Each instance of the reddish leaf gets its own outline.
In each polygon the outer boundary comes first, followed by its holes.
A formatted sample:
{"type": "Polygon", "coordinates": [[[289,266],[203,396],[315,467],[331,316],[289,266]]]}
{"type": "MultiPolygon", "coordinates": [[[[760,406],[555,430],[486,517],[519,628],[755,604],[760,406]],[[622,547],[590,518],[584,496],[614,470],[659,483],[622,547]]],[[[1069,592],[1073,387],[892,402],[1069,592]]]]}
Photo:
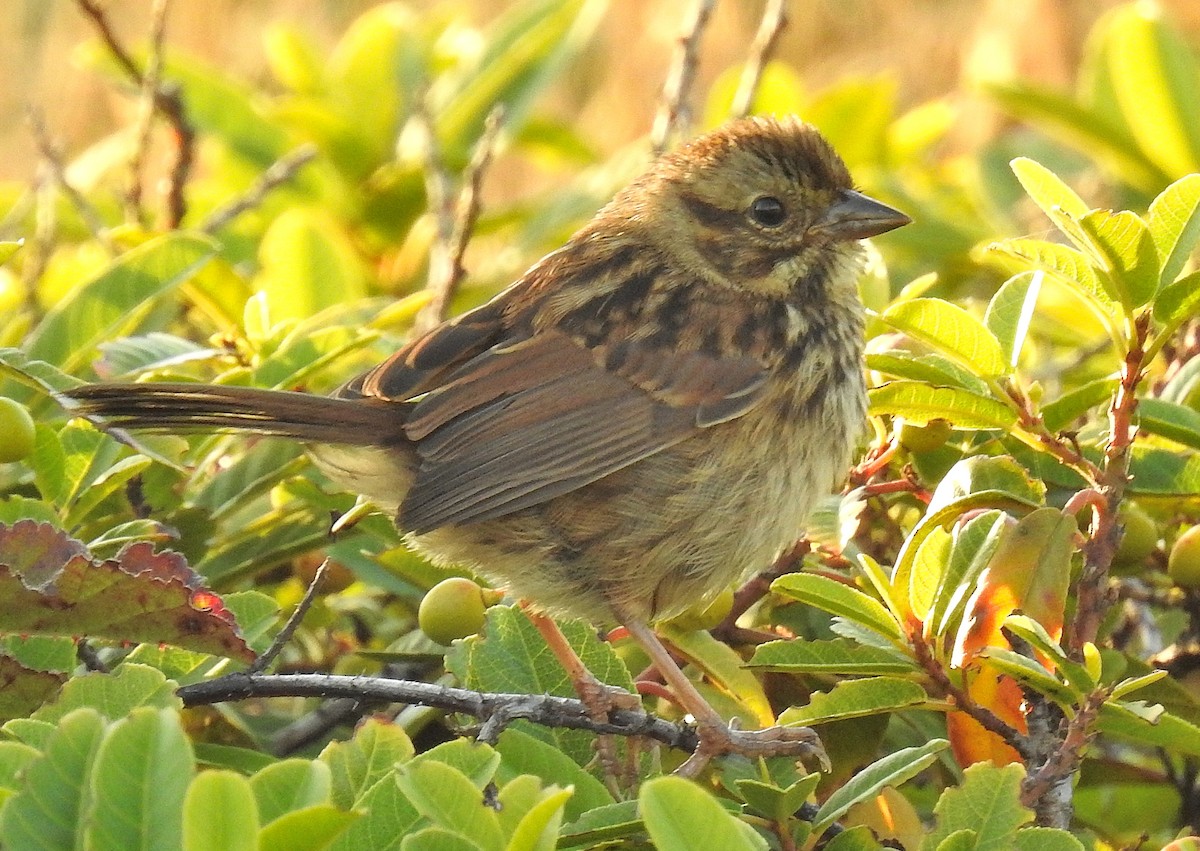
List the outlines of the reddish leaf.
{"type": "Polygon", "coordinates": [[[197,651],[248,660],[254,655],[239,634],[236,623],[217,595],[205,588],[201,577],[192,570],[181,555],[170,551],[155,552],[150,544],[142,542],[127,545],[113,559],[94,560],[82,544],[50,525],[25,519],[12,526],[0,525],[0,633],[68,635],[86,635],[118,641],[165,643],[197,651]]]}
{"type": "Polygon", "coordinates": [[[53,696],[67,679],[67,675],[62,673],[39,671],[28,668],[16,660],[6,655],[0,655],[0,722],[29,715],[53,696]]]}
{"type": "MultiPolygon", "coordinates": [[[[1014,611],[1021,611],[1040,622],[1055,640],[1061,635],[1076,525],[1074,519],[1051,507],[1034,511],[1007,529],[968,603],[956,640],[952,663],[958,668],[972,665],[977,653],[986,647],[1010,647],[1000,627],[1014,611]]],[[[1018,685],[986,662],[978,663],[966,689],[976,704],[988,709],[1023,734],[1027,729],[1022,707],[1023,697],[1018,685]]],[[[1016,753],[997,736],[959,712],[949,717],[949,736],[956,757],[962,765],[989,760],[999,764],[1020,761],[1016,753]]]]}

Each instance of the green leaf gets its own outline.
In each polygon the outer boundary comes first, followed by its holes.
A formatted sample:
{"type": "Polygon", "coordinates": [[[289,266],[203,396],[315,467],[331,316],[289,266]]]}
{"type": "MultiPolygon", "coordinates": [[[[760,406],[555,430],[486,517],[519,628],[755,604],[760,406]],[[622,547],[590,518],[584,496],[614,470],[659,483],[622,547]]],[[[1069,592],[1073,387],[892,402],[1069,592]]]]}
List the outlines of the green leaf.
{"type": "Polygon", "coordinates": [[[191,745],[183,730],[178,711],[144,706],[137,708],[112,726],[98,747],[90,780],[91,817],[86,833],[87,847],[100,851],[132,851],[182,847],[184,799],[195,770],[191,745]]]}
{"type": "Polygon", "coordinates": [[[253,793],[261,823],[266,824],[290,811],[314,805],[329,803],[332,789],[332,773],[327,764],[321,760],[287,759],[266,766],[251,777],[249,783],[253,793]]]}
{"type": "Polygon", "coordinates": [[[811,774],[803,777],[784,789],[773,784],[746,778],[736,779],[735,784],[738,792],[752,809],[764,816],[779,822],[786,822],[814,793],[820,780],[820,774],[811,774]]]}
{"type": "Polygon", "coordinates": [[[766,851],[768,843],[748,826],[724,810],[709,792],[687,780],[672,776],[650,779],[642,786],[639,796],[640,811],[651,840],[658,851],[693,851],[700,848],[722,849],[726,851],[766,851]]]}
{"type": "Polygon", "coordinates": [[[24,238],[13,241],[7,240],[0,241],[0,267],[9,261],[24,244],[24,238]]]}
{"type": "Polygon", "coordinates": [[[901,749],[881,759],[855,774],[853,778],[829,796],[819,810],[813,821],[813,835],[819,835],[835,821],[843,815],[855,804],[874,797],[885,787],[901,785],[934,763],[938,754],[950,745],[945,739],[935,739],[922,746],[901,749]]]}
{"type": "Polygon", "coordinates": [[[448,163],[455,169],[466,163],[469,149],[481,133],[486,117],[496,103],[503,103],[506,108],[506,124],[512,128],[519,128],[533,98],[568,57],[581,48],[596,26],[607,4],[601,0],[527,0],[513,6],[493,24],[487,46],[477,66],[437,115],[436,126],[448,163]]]}
{"type": "Polygon", "coordinates": [[[904,643],[900,626],[890,612],[877,600],[850,586],[821,575],[805,573],[793,573],[778,578],[771,585],[772,592],[804,603],[859,624],[898,644],[904,643]]]}
{"type": "Polygon", "coordinates": [[[1092,158],[1121,180],[1145,192],[1156,192],[1171,179],[1145,153],[1123,125],[1063,95],[1043,87],[1019,83],[1011,84],[989,83],[986,92],[1007,112],[1036,126],[1048,134],[1092,158]]]}
{"type": "MultiPolygon", "coordinates": [[[[545,641],[523,613],[511,606],[493,606],[488,609],[485,627],[480,638],[466,641],[467,666],[466,687],[489,692],[557,695],[575,697],[576,693],[566,672],[546,647],[545,641]]],[[[586,666],[601,682],[621,687],[632,693],[635,689],[629,672],[610,644],[600,641],[593,626],[577,619],[559,622],[561,629],[586,666]]],[[[593,758],[593,735],[585,731],[551,730],[542,727],[522,724],[521,729],[566,753],[583,766],[593,758]]]]}
{"type": "MultiPolygon", "coordinates": [[[[1095,688],[1097,684],[1084,665],[1073,661],[1040,622],[1023,614],[1015,614],[1007,617],[1003,626],[1025,641],[1036,651],[1047,657],[1069,684],[1081,694],[1089,692],[1095,688]]],[[[1071,547],[1070,540],[1064,541],[1061,538],[1072,536],[1075,532],[1073,520],[1064,520],[1059,538],[1060,545],[1071,547]]],[[[1059,559],[1051,557],[1046,561],[1059,559]]]]}
{"type": "Polygon", "coordinates": [[[1137,423],[1140,431],[1168,438],[1191,448],[1200,450],[1200,412],[1185,406],[1155,398],[1150,397],[1139,399],[1136,415],[1137,423]]]}
{"type": "Polygon", "coordinates": [[[228,770],[210,770],[201,773],[192,780],[183,803],[183,842],[188,851],[256,851],[259,820],[255,799],[248,780],[241,775],[228,770]]]}
{"type": "Polygon", "coordinates": [[[94,708],[110,720],[121,719],[140,707],[182,708],[182,701],[174,694],[175,685],[159,671],[143,665],[124,663],[111,673],[94,672],[73,678],[65,684],[57,700],[37,711],[33,716],[38,720],[56,722],[74,709],[82,707],[94,708]]]}
{"type": "MultiPolygon", "coordinates": [[[[349,828],[361,820],[367,820],[361,812],[348,812],[323,804],[289,812],[265,826],[258,832],[257,847],[261,851],[322,851],[340,846],[333,843],[345,836],[349,828]]],[[[383,851],[392,846],[377,844],[352,846],[358,848],[369,847],[383,851]]],[[[397,841],[403,837],[396,837],[397,841]]]]}
{"type": "Polygon", "coordinates": [[[1164,20],[1161,10],[1154,4],[1132,3],[1116,9],[1105,23],[1108,37],[1105,56],[1117,101],[1140,148],[1167,174],[1178,176],[1200,169],[1200,135],[1194,126],[1196,116],[1200,114],[1199,69],[1189,46],[1180,34],[1164,20]]]}
{"type": "Polygon", "coordinates": [[[103,717],[93,709],[83,708],[64,716],[45,742],[42,756],[24,771],[22,785],[4,807],[0,821],[0,833],[7,847],[15,849],[36,848],[55,849],[80,847],[83,816],[89,801],[88,786],[94,758],[105,729],[103,717]]]}
{"type": "Polygon", "coordinates": [[[1173,451],[1135,443],[1131,455],[1131,478],[1129,491],[1136,494],[1153,494],[1169,496],[1191,496],[1200,494],[1200,454],[1189,451],[1173,451]]]}
{"type": "Polygon", "coordinates": [[[265,292],[274,319],[302,319],[340,303],[363,298],[366,294],[367,275],[357,251],[339,223],[328,213],[314,209],[294,208],[277,217],[263,236],[259,249],[261,272],[256,284],[265,292]]]}
{"type": "MultiPolygon", "coordinates": [[[[511,830],[505,851],[550,851],[557,847],[558,834],[563,818],[565,805],[572,795],[572,790],[552,788],[538,793],[541,797],[523,813],[519,821],[511,830]]],[[[527,786],[535,788],[539,786],[537,778],[528,775],[506,785],[497,796],[501,809],[500,816],[503,822],[506,812],[510,815],[518,811],[513,801],[520,790],[513,791],[524,781],[527,786]]]]}
{"type": "Polygon", "coordinates": [[[1156,670],[1148,674],[1125,679],[1113,686],[1110,697],[1113,700],[1122,700],[1127,696],[1137,691],[1151,686],[1168,677],[1169,673],[1164,670],[1156,670]]]}
{"type": "Polygon", "coordinates": [[[1159,254],[1162,269],[1159,285],[1160,290],[1175,281],[1200,239],[1200,174],[1189,174],[1173,183],[1161,192],[1150,205],[1147,217],[1150,231],[1159,254]]]}
{"type": "Polygon", "coordinates": [[[1045,214],[1065,233],[1072,229],[1076,220],[1088,213],[1091,208],[1071,188],[1049,169],[1034,160],[1024,157],[1017,157],[1010,162],[1010,166],[1024,190],[1045,214]]]}
{"type": "Polygon", "coordinates": [[[344,809],[361,806],[364,797],[373,786],[394,771],[396,766],[410,760],[415,752],[412,742],[400,727],[371,719],[360,726],[352,739],[346,742],[330,742],[317,758],[329,766],[332,780],[331,799],[333,804],[344,809]]]}
{"type": "Polygon", "coordinates": [[[499,780],[507,780],[519,774],[534,775],[545,781],[564,788],[573,787],[574,793],[565,805],[566,818],[577,819],[588,811],[614,803],[612,795],[604,785],[569,757],[545,742],[511,727],[503,731],[495,745],[502,758],[501,767],[497,774],[499,780]]]}
{"type": "Polygon", "coordinates": [[[1018,830],[1014,842],[1014,851],[1084,851],[1084,845],[1070,833],[1063,829],[1040,827],[1030,827],[1018,830]]]}
{"type": "Polygon", "coordinates": [[[947,357],[934,353],[920,355],[897,349],[879,353],[867,353],[866,360],[868,368],[894,377],[919,381],[932,385],[958,387],[978,395],[989,395],[989,389],[986,381],[982,380],[947,357]]]}
{"type": "Polygon", "coordinates": [[[500,828],[496,812],[488,805],[480,791],[465,774],[447,764],[429,759],[406,763],[397,770],[397,781],[401,790],[418,811],[435,825],[462,834],[486,851],[500,851],[504,846],[504,838],[500,828]]]}
{"type": "Polygon", "coordinates": [[[887,649],[867,646],[839,638],[831,640],[783,640],[767,642],[758,646],[747,665],[765,670],[798,673],[837,674],[855,676],[886,675],[901,675],[913,672],[915,668],[914,662],[901,654],[887,649]]]}
{"type": "Polygon", "coordinates": [[[973,373],[985,377],[999,376],[1009,373],[1009,367],[999,342],[989,329],[976,317],[958,306],[937,298],[917,298],[895,303],[881,314],[881,318],[890,325],[914,338],[922,341],[953,358],[973,373]]]}
{"type": "Polygon", "coordinates": [[[1022,264],[1051,274],[1080,294],[1099,319],[1107,322],[1117,316],[1119,299],[1108,279],[1098,276],[1090,261],[1081,251],[1059,243],[1029,238],[1007,239],[990,245],[988,251],[1019,260],[1022,264]]]}
{"type": "Polygon", "coordinates": [[[899,380],[872,388],[868,392],[871,414],[899,416],[916,424],[925,424],[934,419],[945,419],[960,429],[1009,429],[1017,423],[1017,414],[1010,406],[994,399],[953,387],[937,387],[916,381],[899,380]]]}
{"type": "Polygon", "coordinates": [[[975,830],[977,837],[975,844],[968,846],[976,851],[1007,851],[1012,848],[1018,828],[1033,820],[1033,814],[1020,804],[1020,794],[1024,771],[1019,765],[995,766],[989,763],[979,763],[964,769],[962,785],[944,791],[934,809],[937,823],[921,844],[921,851],[931,851],[940,847],[942,842],[957,831],[966,829],[975,830]]]}
{"type": "Polygon", "coordinates": [[[643,827],[637,808],[637,801],[629,800],[587,811],[576,820],[564,826],[559,833],[560,846],[564,848],[586,848],[603,847],[602,843],[609,842],[633,836],[643,832],[643,827]]]}
{"type": "Polygon", "coordinates": [[[1159,327],[1150,349],[1156,353],[1184,322],[1200,313],[1200,269],[1187,275],[1165,286],[1155,298],[1152,310],[1154,319],[1159,327]]]}
{"type": "MultiPolygon", "coordinates": [[[[924,620],[926,633],[941,637],[949,631],[968,600],[963,590],[975,587],[978,576],[988,564],[1000,541],[1009,520],[1008,515],[996,510],[986,510],[962,524],[954,524],[951,532],[952,542],[949,559],[944,568],[937,574],[936,587],[924,620]]],[[[910,580],[910,589],[914,583],[910,580]]]]}
{"type": "Polygon", "coordinates": [[[481,847],[461,834],[441,827],[427,827],[403,838],[400,845],[401,851],[482,851],[481,847]]]}
{"type": "Polygon", "coordinates": [[[1041,287],[1042,275],[1039,271],[1015,276],[1003,284],[990,301],[983,322],[999,341],[1008,364],[1015,369],[1033,317],[1041,287]]]}
{"type": "Polygon", "coordinates": [[[217,245],[207,237],[181,232],[174,232],[154,239],[122,255],[96,277],[85,283],[51,308],[31,334],[25,349],[31,358],[47,361],[70,373],[79,373],[93,356],[100,342],[131,333],[140,326],[159,301],[197,273],[216,253],[217,245]]]}
{"type": "Polygon", "coordinates": [[[1083,697],[1083,693],[1066,685],[1037,662],[1011,650],[998,647],[986,647],[977,653],[978,658],[987,659],[996,670],[1011,677],[1023,685],[1030,688],[1053,701],[1064,710],[1072,711],[1083,697]]]}
{"type": "Polygon", "coordinates": [[[1087,235],[1104,271],[1109,284],[1106,288],[1115,294],[1128,313],[1152,300],[1157,289],[1160,275],[1158,256],[1149,229],[1139,216],[1129,211],[1113,212],[1105,210],[1095,210],[1080,219],[1080,225],[1087,235]]]}
{"type": "Polygon", "coordinates": [[[1172,754],[1182,756],[1200,756],[1200,727],[1186,721],[1172,713],[1164,711],[1160,705],[1149,707],[1139,702],[1109,700],[1102,706],[1095,728],[1103,734],[1154,748],[1161,748],[1172,754]]]}
{"type": "Polygon", "coordinates": [[[1066,393],[1043,407],[1041,413],[1045,426],[1051,433],[1055,433],[1069,426],[1085,414],[1099,406],[1111,402],[1118,386],[1118,380],[1110,377],[1089,382],[1066,393]]]}
{"type": "Polygon", "coordinates": [[[873,677],[839,682],[827,693],[814,691],[807,706],[789,708],[782,713],[779,720],[782,725],[805,726],[833,721],[879,714],[922,704],[928,699],[924,689],[917,683],[902,679],[887,677],[873,677]]]}

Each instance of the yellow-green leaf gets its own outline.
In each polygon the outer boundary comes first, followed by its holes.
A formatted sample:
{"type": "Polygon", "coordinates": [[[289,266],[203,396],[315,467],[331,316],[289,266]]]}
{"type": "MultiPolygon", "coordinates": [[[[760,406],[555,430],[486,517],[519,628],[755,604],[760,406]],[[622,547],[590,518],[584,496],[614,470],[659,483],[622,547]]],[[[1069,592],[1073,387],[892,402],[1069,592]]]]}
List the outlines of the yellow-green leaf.
{"type": "Polygon", "coordinates": [[[981,321],[965,310],[944,300],[933,298],[919,298],[895,304],[882,314],[884,321],[914,338],[923,341],[957,360],[977,375],[986,376],[998,376],[1008,373],[1008,364],[999,341],[981,321]]]}

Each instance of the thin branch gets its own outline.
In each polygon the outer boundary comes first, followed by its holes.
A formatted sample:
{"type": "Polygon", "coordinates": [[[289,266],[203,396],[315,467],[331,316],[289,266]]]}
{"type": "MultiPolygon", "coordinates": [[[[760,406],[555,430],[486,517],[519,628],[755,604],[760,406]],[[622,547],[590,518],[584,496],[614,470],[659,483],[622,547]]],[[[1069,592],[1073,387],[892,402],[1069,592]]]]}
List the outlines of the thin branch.
{"type": "Polygon", "coordinates": [[[743,70],[732,106],[732,114],[736,117],[742,117],[749,114],[762,77],[763,71],[788,23],[786,7],[786,0],[767,0],[762,19],[750,51],[750,57],[743,70]]]}
{"type": "MultiPolygon", "coordinates": [[[[175,145],[175,157],[169,172],[168,186],[166,191],[167,227],[172,230],[179,226],[186,213],[186,203],[183,192],[193,164],[195,149],[195,131],[187,120],[181,94],[177,86],[160,83],[154,91],[154,106],[172,127],[175,145]]],[[[141,88],[145,83],[145,76],[116,36],[101,5],[95,0],[75,0],[79,9],[93,24],[110,53],[136,87],[141,88]]]]}
{"type": "Polygon", "coordinates": [[[27,115],[33,132],[35,144],[46,163],[55,182],[79,213],[85,225],[94,238],[99,242],[111,253],[115,253],[115,248],[107,234],[105,226],[98,212],[79,190],[70,183],[66,175],[66,168],[61,151],[51,138],[43,116],[38,108],[30,104],[27,108],[27,115]]]}
{"type": "Polygon", "coordinates": [[[421,116],[427,136],[426,182],[430,208],[436,220],[436,238],[431,250],[429,275],[426,287],[431,294],[431,301],[420,313],[416,324],[418,332],[431,329],[446,319],[451,301],[466,273],[462,261],[480,212],[482,180],[492,160],[504,117],[504,104],[496,104],[487,117],[483,132],[474,148],[471,159],[463,173],[461,189],[456,200],[450,198],[451,182],[437,148],[432,125],[427,115],[421,116]]]}
{"type": "Polygon", "coordinates": [[[143,189],[143,172],[149,147],[155,109],[155,96],[159,88],[162,65],[162,57],[166,22],[169,0],[153,0],[150,48],[145,71],[142,77],[135,147],[129,163],[129,183],[125,199],[126,221],[141,224],[143,217],[142,199],[143,189]]]}
{"type": "Polygon", "coordinates": [[[669,73],[663,91],[651,135],[653,152],[657,156],[665,151],[673,137],[689,125],[691,120],[691,111],[688,103],[694,81],[699,52],[699,46],[716,4],[716,0],[696,0],[692,14],[678,42],[669,73]]]}
{"type": "Polygon", "coordinates": [[[265,670],[278,655],[289,641],[313,603],[318,589],[323,581],[330,559],[326,556],[318,567],[301,600],[284,626],[275,637],[270,647],[249,666],[248,673],[257,674],[265,670]]]}
{"type": "Polygon", "coordinates": [[[211,212],[199,226],[199,230],[212,235],[242,214],[260,206],[271,191],[294,178],[301,168],[314,159],[319,151],[314,144],[304,144],[279,159],[263,172],[256,181],[242,196],[211,212]]]}
{"type": "Polygon", "coordinates": [[[1070,816],[1070,779],[1082,761],[1084,752],[1092,736],[1091,730],[1108,695],[1104,690],[1092,692],[1067,724],[1061,741],[1041,766],[1023,781],[1021,795],[1022,803],[1038,811],[1042,817],[1038,822],[1044,826],[1066,827],[1070,816]],[[1045,814],[1045,802],[1052,799],[1056,800],[1064,794],[1067,798],[1067,805],[1054,808],[1052,814],[1045,814]],[[1046,815],[1052,816],[1047,820],[1046,815]]]}
{"type": "Polygon", "coordinates": [[[411,681],[318,674],[275,675],[236,673],[216,679],[181,687],[177,692],[186,707],[237,700],[271,697],[294,697],[351,698],[366,702],[417,704],[469,715],[487,722],[495,717],[488,732],[497,733],[505,724],[521,719],[549,727],[576,729],[627,736],[643,736],[684,751],[693,752],[699,743],[695,731],[688,726],[675,724],[638,710],[615,709],[606,721],[593,720],[582,702],[577,699],[548,695],[483,693],[449,686],[411,681]]]}

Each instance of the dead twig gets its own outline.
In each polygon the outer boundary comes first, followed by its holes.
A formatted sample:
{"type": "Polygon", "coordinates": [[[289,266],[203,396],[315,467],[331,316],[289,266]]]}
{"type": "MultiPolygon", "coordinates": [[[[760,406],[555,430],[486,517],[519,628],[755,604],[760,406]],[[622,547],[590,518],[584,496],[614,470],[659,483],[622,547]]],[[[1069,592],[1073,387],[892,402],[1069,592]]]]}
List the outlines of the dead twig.
{"type": "MultiPolygon", "coordinates": [[[[194,160],[195,148],[195,132],[187,119],[181,94],[176,86],[160,82],[152,89],[154,108],[167,120],[173,131],[175,156],[170,168],[166,193],[166,224],[168,229],[178,228],[186,213],[186,201],[183,193],[194,160]]],[[[104,10],[96,0],[76,0],[77,7],[93,24],[110,53],[135,86],[141,89],[146,83],[146,76],[116,36],[104,10]]]]}
{"type": "Polygon", "coordinates": [[[767,0],[762,19],[750,50],[750,56],[743,70],[732,106],[732,116],[737,117],[744,117],[750,112],[766,65],[772,55],[780,37],[788,24],[785,0],[767,0]]]}
{"type": "Polygon", "coordinates": [[[677,44],[671,67],[666,80],[651,135],[653,153],[657,156],[666,150],[672,138],[686,128],[691,123],[691,111],[688,103],[694,81],[699,53],[699,46],[716,4],[716,0],[697,0],[690,18],[677,44]]]}
{"type": "Polygon", "coordinates": [[[108,236],[105,226],[98,211],[68,179],[62,153],[51,137],[43,115],[32,103],[27,108],[27,115],[33,134],[36,147],[43,158],[55,183],[79,213],[85,225],[94,238],[111,253],[115,253],[115,247],[108,236]]]}
{"type": "Polygon", "coordinates": [[[268,194],[279,186],[291,180],[300,169],[316,157],[318,150],[315,145],[305,144],[288,153],[272,164],[242,196],[211,212],[199,226],[200,231],[210,234],[214,234],[240,215],[261,205],[268,194]]]}
{"type": "Polygon", "coordinates": [[[415,327],[418,333],[436,326],[446,319],[451,301],[466,273],[463,258],[479,215],[482,181],[493,156],[499,133],[503,125],[504,107],[498,103],[488,115],[483,132],[474,148],[471,159],[463,173],[461,190],[452,198],[452,181],[446,170],[429,117],[423,110],[417,114],[426,135],[426,187],[429,209],[435,218],[436,234],[430,254],[429,274],[426,286],[431,295],[431,300],[418,316],[415,327]]]}
{"type": "Polygon", "coordinates": [[[129,184],[126,191],[125,204],[126,220],[130,223],[141,224],[144,212],[142,206],[143,182],[143,172],[149,147],[155,109],[155,95],[159,87],[162,65],[162,56],[166,22],[169,0],[155,0],[153,5],[150,47],[145,70],[142,78],[135,147],[129,163],[129,184]]]}

